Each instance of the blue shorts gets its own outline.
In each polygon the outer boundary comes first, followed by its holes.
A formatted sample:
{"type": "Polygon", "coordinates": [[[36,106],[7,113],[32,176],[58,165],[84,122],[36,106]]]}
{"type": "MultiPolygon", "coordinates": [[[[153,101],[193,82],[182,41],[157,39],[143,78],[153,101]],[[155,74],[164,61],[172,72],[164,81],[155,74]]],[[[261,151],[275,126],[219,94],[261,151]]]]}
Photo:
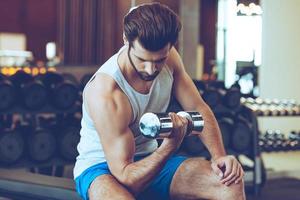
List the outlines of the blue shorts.
{"type": "MultiPolygon", "coordinates": [[[[169,194],[170,185],[173,177],[177,169],[182,162],[187,159],[187,157],[179,156],[173,156],[168,160],[163,168],[159,174],[155,177],[147,188],[141,193],[137,199],[144,200],[147,196],[147,199],[158,200],[166,200],[170,199],[169,194]]],[[[104,162],[95,165],[85,170],[80,176],[75,179],[76,185],[76,189],[80,196],[85,200],[89,200],[88,194],[88,190],[91,184],[95,179],[97,177],[106,174],[111,174],[111,173],[106,162],[104,162]]],[[[134,160],[139,160],[144,157],[139,157],[134,160]]]]}

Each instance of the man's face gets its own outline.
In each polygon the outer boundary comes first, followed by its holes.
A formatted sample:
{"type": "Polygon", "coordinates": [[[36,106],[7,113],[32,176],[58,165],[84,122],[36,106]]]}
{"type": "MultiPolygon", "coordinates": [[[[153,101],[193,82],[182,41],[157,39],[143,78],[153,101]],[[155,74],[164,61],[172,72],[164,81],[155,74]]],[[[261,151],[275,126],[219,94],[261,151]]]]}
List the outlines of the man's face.
{"type": "Polygon", "coordinates": [[[165,47],[160,50],[153,52],[147,50],[143,48],[137,40],[135,40],[132,44],[132,46],[129,46],[128,51],[128,55],[130,63],[133,67],[140,78],[145,81],[153,81],[158,75],[162,69],[165,64],[169,54],[170,50],[170,44],[166,45],[165,47]]]}

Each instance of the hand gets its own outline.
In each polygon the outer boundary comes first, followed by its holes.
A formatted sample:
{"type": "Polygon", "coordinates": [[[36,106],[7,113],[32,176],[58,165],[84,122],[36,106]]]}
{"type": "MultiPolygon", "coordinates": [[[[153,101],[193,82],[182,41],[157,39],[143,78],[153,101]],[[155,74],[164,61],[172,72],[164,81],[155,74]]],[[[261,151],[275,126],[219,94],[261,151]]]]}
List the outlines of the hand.
{"type": "Polygon", "coordinates": [[[171,118],[173,126],[172,131],[169,137],[168,138],[164,138],[162,145],[172,149],[172,150],[176,150],[180,146],[187,131],[189,121],[184,117],[182,117],[178,115],[175,113],[169,113],[169,115],[171,118]]]}
{"type": "Polygon", "coordinates": [[[224,156],[212,161],[211,166],[214,172],[221,178],[220,181],[227,186],[231,185],[233,183],[237,184],[243,179],[244,173],[244,172],[241,165],[238,161],[234,156],[228,155],[230,156],[224,156]]]}

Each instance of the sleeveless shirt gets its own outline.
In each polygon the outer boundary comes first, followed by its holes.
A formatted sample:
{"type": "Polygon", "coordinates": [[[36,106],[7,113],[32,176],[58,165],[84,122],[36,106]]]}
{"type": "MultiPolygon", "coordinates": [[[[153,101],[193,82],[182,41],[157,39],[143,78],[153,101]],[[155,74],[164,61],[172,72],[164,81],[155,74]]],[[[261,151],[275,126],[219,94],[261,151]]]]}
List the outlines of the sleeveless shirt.
{"type": "MultiPolygon", "coordinates": [[[[119,51],[103,64],[96,72],[90,80],[92,80],[96,74],[103,73],[112,77],[124,94],[128,97],[133,113],[133,118],[129,127],[134,135],[135,145],[135,156],[144,155],[151,153],[157,148],[157,141],[154,139],[149,139],[141,135],[139,128],[139,120],[144,113],[149,112],[159,113],[166,112],[170,99],[173,81],[173,76],[172,72],[168,66],[164,66],[158,76],[154,80],[150,89],[149,93],[145,94],[140,93],[133,88],[127,81],[123,75],[117,62],[119,54],[126,48],[122,47],[119,51]]],[[[96,164],[106,161],[105,154],[99,137],[93,122],[85,107],[84,95],[83,94],[82,113],[80,136],[80,141],[77,148],[79,154],[77,157],[73,172],[74,179],[80,175],[83,171],[96,164]]]]}

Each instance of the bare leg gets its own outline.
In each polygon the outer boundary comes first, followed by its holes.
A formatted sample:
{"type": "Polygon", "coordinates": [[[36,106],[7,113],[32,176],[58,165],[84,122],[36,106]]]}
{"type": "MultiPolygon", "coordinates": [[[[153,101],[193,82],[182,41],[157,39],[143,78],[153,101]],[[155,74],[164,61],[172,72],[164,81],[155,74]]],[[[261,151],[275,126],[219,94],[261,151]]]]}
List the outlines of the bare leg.
{"type": "Polygon", "coordinates": [[[98,177],[92,182],[92,183],[89,190],[89,199],[92,200],[133,200],[135,199],[133,195],[120,184],[118,182],[113,176],[109,175],[103,175],[98,177]]]}
{"type": "Polygon", "coordinates": [[[194,200],[198,199],[231,200],[245,200],[244,183],[234,184],[234,183],[229,186],[227,186],[221,183],[217,175],[212,171],[210,162],[200,158],[190,158],[185,161],[180,165],[175,174],[172,181],[170,188],[170,195],[173,200],[194,200]]]}

